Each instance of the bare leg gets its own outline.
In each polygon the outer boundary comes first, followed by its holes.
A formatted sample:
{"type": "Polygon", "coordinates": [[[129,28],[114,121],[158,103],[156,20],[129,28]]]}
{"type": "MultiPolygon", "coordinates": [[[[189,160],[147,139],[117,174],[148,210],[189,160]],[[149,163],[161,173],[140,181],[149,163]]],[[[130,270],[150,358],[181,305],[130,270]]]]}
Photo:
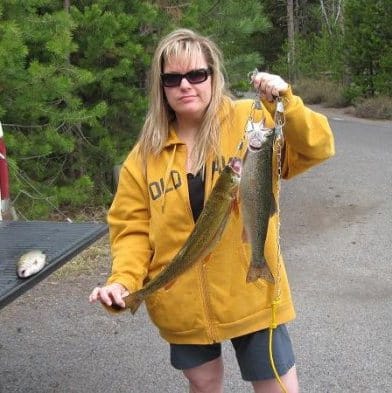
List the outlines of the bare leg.
{"type": "Polygon", "coordinates": [[[200,366],[184,370],[183,369],[184,376],[189,380],[190,393],[223,393],[223,362],[221,356],[213,360],[205,363],[200,366]]]}
{"type": "MultiPolygon", "coordinates": [[[[255,393],[283,393],[283,392],[277,380],[275,379],[266,379],[268,380],[258,381],[252,382],[255,393]]],[[[286,389],[288,393],[298,393],[299,391],[298,380],[295,366],[293,366],[286,374],[280,377],[280,378],[286,389]]]]}

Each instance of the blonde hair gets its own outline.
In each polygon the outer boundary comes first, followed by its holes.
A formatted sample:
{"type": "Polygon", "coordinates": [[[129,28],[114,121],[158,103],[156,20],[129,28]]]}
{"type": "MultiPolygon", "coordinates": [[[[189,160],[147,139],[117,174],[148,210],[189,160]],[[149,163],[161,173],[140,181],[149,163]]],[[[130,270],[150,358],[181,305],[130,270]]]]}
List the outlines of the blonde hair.
{"type": "Polygon", "coordinates": [[[219,156],[219,131],[221,118],[218,113],[225,96],[225,82],[223,72],[222,54],[215,44],[208,38],[200,35],[191,30],[185,29],[178,29],[169,34],[160,41],[154,55],[150,73],[149,109],[139,139],[139,150],[144,164],[146,164],[148,155],[158,155],[163,149],[169,133],[170,123],[175,120],[175,114],[167,102],[160,78],[165,62],[172,58],[182,58],[190,63],[198,56],[203,55],[206,60],[208,66],[212,71],[211,78],[211,100],[204,115],[192,154],[193,167],[191,169],[194,174],[203,167],[210,153],[219,156]]]}

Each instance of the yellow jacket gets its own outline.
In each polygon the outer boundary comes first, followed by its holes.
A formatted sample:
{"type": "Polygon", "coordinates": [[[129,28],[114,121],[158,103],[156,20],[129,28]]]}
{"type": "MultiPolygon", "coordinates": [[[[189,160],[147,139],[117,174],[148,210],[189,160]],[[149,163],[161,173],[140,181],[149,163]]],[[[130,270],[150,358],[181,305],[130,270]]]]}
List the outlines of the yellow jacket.
{"type": "MultiPolygon", "coordinates": [[[[170,262],[195,226],[189,200],[185,165],[187,153],[185,144],[177,138],[175,131],[171,130],[165,148],[157,158],[149,157],[146,172],[142,167],[136,145],[128,156],[121,170],[118,189],[108,215],[113,263],[108,283],[121,283],[131,292],[141,288],[145,280],[151,279],[170,262]]],[[[146,300],[147,309],[153,322],[159,329],[161,336],[171,343],[207,344],[246,334],[269,326],[271,322],[271,303],[275,296],[274,285],[261,280],[254,283],[245,283],[251,248],[242,241],[243,224],[241,215],[232,214],[220,241],[208,259],[200,261],[178,278],[170,288],[158,290],[146,300]]],[[[294,96],[290,90],[284,95],[286,122],[284,128],[285,146],[282,177],[289,178],[334,155],[333,135],[325,117],[306,108],[299,97],[294,96]]],[[[220,172],[231,156],[238,155],[237,148],[243,134],[251,110],[252,100],[227,101],[224,105],[226,115],[221,124],[221,160],[211,160],[206,163],[205,190],[206,200],[220,172]]],[[[292,320],[295,316],[288,282],[282,259],[280,257],[280,282],[281,300],[277,306],[276,320],[278,324],[292,320]]],[[[269,225],[265,250],[268,263],[273,274],[277,276],[277,257],[276,214],[269,225]]],[[[265,117],[267,127],[273,127],[273,105],[264,102],[264,109],[257,113],[258,118],[265,117]]]]}

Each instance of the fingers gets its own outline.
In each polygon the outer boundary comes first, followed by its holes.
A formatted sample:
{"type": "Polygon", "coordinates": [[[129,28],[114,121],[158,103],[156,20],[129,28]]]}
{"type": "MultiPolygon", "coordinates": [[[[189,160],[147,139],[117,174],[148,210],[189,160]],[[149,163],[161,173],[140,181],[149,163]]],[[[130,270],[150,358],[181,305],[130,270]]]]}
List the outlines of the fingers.
{"type": "Polygon", "coordinates": [[[265,97],[268,101],[272,101],[282,93],[283,93],[288,89],[288,85],[280,76],[263,72],[259,72],[253,77],[253,82],[254,88],[258,90],[263,98],[265,97]]]}
{"type": "Polygon", "coordinates": [[[127,296],[129,293],[121,284],[115,283],[107,286],[94,288],[89,297],[90,304],[94,302],[99,301],[103,304],[109,306],[116,305],[122,307],[120,308],[125,308],[125,303],[123,298],[127,296]]]}

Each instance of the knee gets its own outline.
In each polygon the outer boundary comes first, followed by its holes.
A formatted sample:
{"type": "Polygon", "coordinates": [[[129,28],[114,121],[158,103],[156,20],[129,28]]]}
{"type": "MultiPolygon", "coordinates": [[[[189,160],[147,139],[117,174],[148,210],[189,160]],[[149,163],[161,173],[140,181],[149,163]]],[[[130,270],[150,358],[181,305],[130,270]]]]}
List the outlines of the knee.
{"type": "Polygon", "coordinates": [[[192,369],[184,370],[184,376],[188,379],[191,393],[219,393],[223,392],[223,365],[220,359],[216,359],[208,364],[192,369]]]}
{"type": "Polygon", "coordinates": [[[223,378],[219,378],[210,376],[206,377],[201,377],[192,379],[188,378],[189,382],[190,390],[191,393],[219,393],[223,392],[223,378]]]}
{"type": "MultiPolygon", "coordinates": [[[[268,379],[260,381],[256,381],[252,382],[255,393],[281,393],[283,390],[277,380],[274,378],[272,379],[268,379]]],[[[297,375],[295,366],[293,366],[288,372],[280,377],[281,382],[282,382],[287,393],[299,393],[299,388],[297,375]]]]}

